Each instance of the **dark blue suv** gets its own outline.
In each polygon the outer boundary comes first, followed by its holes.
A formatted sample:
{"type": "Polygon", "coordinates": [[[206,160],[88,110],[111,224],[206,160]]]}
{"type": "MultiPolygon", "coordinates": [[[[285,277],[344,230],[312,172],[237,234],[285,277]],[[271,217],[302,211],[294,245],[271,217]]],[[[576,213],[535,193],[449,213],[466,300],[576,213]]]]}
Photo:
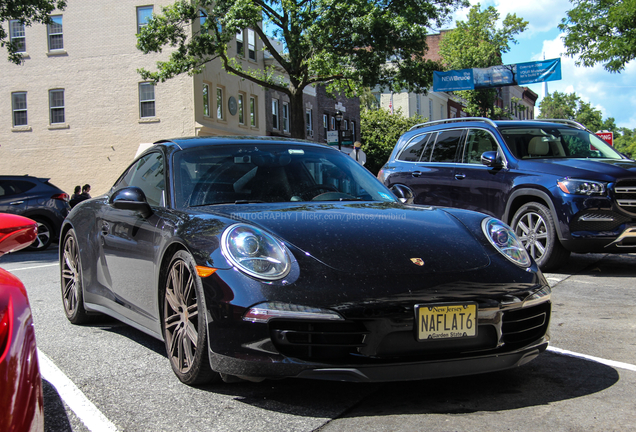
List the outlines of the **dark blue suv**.
{"type": "Polygon", "coordinates": [[[636,252],[636,162],[619,153],[594,134],[578,123],[566,120],[495,121],[484,118],[460,118],[430,122],[415,126],[400,137],[388,161],[378,174],[378,178],[395,191],[402,199],[416,204],[454,207],[475,210],[497,217],[510,225],[543,271],[554,269],[566,262],[571,252],[584,253],[621,253],[636,252]]]}

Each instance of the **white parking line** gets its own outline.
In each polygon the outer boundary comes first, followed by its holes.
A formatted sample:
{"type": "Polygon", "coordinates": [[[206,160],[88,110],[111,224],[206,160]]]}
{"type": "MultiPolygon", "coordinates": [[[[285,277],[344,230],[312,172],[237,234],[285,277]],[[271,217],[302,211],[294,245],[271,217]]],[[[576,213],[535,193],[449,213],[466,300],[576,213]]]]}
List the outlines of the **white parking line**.
{"type": "Polygon", "coordinates": [[[65,374],[38,348],[38,356],[41,374],[43,378],[54,386],[62,399],[73,411],[90,431],[95,432],[114,432],[118,431],[117,427],[104,416],[97,408],[65,374]]]}
{"type": "Polygon", "coordinates": [[[624,369],[632,371],[636,371],[636,365],[604,359],[598,357],[590,356],[550,346],[547,350],[555,353],[578,358],[589,360],[606,365],[611,367],[624,369]]]}
{"type": "Polygon", "coordinates": [[[34,266],[19,268],[10,270],[11,272],[23,270],[28,270],[40,268],[50,267],[55,266],[59,266],[59,263],[53,263],[55,264],[50,264],[34,266]]]}

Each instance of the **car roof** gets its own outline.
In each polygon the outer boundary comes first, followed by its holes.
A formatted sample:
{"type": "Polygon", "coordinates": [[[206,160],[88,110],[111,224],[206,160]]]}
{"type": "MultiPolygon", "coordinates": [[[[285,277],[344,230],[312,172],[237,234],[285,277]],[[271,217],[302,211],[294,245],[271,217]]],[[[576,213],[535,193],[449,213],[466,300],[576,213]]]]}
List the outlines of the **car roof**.
{"type": "Polygon", "coordinates": [[[326,143],[320,143],[312,141],[297,139],[280,137],[260,136],[216,136],[214,137],[185,137],[161,140],[154,143],[156,145],[162,145],[175,150],[180,150],[192,148],[220,145],[239,145],[252,144],[256,145],[261,144],[284,145],[294,144],[297,145],[307,145],[319,147],[334,148],[326,143]]]}
{"type": "Polygon", "coordinates": [[[504,127],[553,127],[558,126],[575,128],[583,130],[588,130],[582,125],[572,120],[562,119],[545,119],[523,120],[493,120],[482,117],[464,117],[462,118],[454,118],[431,121],[415,125],[409,129],[409,132],[417,131],[419,129],[426,129],[437,130],[452,127],[481,126],[487,125],[497,129],[504,127]]]}

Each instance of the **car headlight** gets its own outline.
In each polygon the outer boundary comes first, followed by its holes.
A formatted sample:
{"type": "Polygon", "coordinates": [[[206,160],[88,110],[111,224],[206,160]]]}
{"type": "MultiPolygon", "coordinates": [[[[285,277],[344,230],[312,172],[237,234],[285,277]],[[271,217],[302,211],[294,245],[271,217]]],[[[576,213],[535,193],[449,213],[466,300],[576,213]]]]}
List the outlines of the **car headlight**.
{"type": "Polygon", "coordinates": [[[493,246],[503,255],[509,260],[522,267],[528,267],[532,264],[530,258],[526,250],[511,228],[501,221],[494,218],[485,218],[482,223],[482,229],[485,235],[493,246]]]}
{"type": "Polygon", "coordinates": [[[606,191],[606,184],[601,182],[585,180],[563,178],[557,181],[558,186],[564,193],[582,195],[605,195],[606,191]]]}
{"type": "Polygon", "coordinates": [[[291,259],[285,247],[271,235],[258,228],[244,224],[234,224],[226,229],[221,238],[221,248],[224,255],[235,267],[251,276],[266,280],[276,280],[284,277],[289,273],[291,266],[291,259]]]}

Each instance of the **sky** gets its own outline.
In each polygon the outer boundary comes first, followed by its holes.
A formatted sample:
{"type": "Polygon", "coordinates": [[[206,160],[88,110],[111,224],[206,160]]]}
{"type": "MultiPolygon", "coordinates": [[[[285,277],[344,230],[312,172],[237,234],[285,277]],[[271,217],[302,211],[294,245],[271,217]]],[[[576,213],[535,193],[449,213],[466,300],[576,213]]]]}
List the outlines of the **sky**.
{"type": "MultiPolygon", "coordinates": [[[[605,71],[601,64],[593,67],[575,66],[576,59],[564,55],[565,51],[558,25],[566,15],[566,11],[574,7],[568,0],[536,0],[530,1],[508,0],[486,0],[482,1],[470,0],[472,4],[480,3],[482,7],[493,6],[499,10],[501,20],[508,14],[514,14],[529,22],[527,29],[517,36],[517,44],[511,44],[509,52],[503,55],[503,64],[511,64],[546,59],[561,58],[562,80],[548,82],[548,92],[576,93],[579,97],[601,111],[603,119],[613,117],[618,127],[636,128],[636,61],[631,61],[621,73],[612,73],[605,71]]],[[[455,20],[467,21],[468,8],[456,12],[454,21],[445,28],[454,28],[455,20]]],[[[537,110],[543,96],[543,84],[534,84],[527,86],[540,96],[537,101],[537,110]]]]}

